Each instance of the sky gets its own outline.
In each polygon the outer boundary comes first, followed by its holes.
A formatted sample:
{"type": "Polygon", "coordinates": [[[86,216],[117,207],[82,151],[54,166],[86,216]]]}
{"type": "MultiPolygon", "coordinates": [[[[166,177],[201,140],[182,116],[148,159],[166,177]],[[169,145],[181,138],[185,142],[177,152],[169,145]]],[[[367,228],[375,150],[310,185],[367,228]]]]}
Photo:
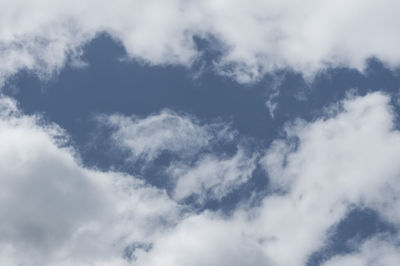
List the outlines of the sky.
{"type": "Polygon", "coordinates": [[[146,0],[75,0],[65,1],[43,0],[0,0],[0,264],[14,266],[100,266],[104,265],[127,266],[348,266],[400,266],[400,100],[400,20],[398,13],[400,1],[342,0],[335,1],[245,0],[146,0]]]}

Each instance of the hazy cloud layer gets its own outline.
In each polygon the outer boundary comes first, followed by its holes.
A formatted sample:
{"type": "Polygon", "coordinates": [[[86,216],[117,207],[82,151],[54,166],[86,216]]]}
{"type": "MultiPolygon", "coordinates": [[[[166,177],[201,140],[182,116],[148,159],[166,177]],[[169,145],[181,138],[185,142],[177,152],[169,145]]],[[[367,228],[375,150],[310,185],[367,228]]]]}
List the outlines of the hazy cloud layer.
{"type": "Polygon", "coordinates": [[[250,2],[242,0],[170,1],[151,0],[143,1],[116,0],[111,2],[102,0],[66,1],[37,0],[33,1],[19,0],[3,0],[0,4],[0,55],[2,62],[0,69],[0,81],[22,69],[28,69],[44,77],[60,70],[69,57],[75,65],[82,65],[79,59],[82,45],[101,32],[108,32],[127,49],[128,57],[151,64],[178,64],[188,66],[200,58],[202,53],[193,40],[195,36],[211,42],[211,47],[222,55],[214,60],[215,72],[230,76],[241,82],[250,82],[258,79],[265,73],[288,68],[310,76],[328,67],[345,66],[362,70],[367,58],[376,57],[391,67],[397,67],[400,62],[400,53],[398,49],[400,20],[397,13],[400,7],[400,3],[396,0],[368,1],[354,0],[325,1],[308,0],[299,2],[286,0],[258,0],[250,2]]]}

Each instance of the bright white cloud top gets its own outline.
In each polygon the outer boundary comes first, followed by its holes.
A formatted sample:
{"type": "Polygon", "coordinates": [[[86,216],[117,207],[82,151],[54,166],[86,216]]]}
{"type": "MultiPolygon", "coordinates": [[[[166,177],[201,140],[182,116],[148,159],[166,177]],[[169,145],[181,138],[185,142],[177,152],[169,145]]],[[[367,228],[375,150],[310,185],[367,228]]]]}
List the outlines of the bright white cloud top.
{"type": "MultiPolygon", "coordinates": [[[[275,141],[260,162],[270,174],[271,181],[279,192],[268,194],[259,206],[243,203],[231,216],[209,211],[194,214],[190,207],[179,202],[180,196],[189,193],[210,193],[205,190],[195,190],[205,181],[198,166],[205,163],[222,164],[214,168],[224,172],[224,178],[231,178],[230,182],[243,182],[236,178],[236,169],[241,169],[242,160],[254,160],[239,153],[230,159],[209,160],[205,157],[191,169],[187,165],[181,182],[189,182],[190,186],[182,186],[178,181],[173,197],[168,196],[165,191],[153,187],[134,177],[115,172],[104,172],[82,166],[61,129],[37,117],[22,114],[11,99],[3,97],[0,103],[1,116],[0,129],[0,186],[1,196],[0,263],[6,265],[172,265],[178,266],[216,265],[265,265],[288,266],[305,265],[310,255],[324,245],[330,229],[343,219],[351,209],[358,206],[372,208],[397,228],[400,224],[398,194],[400,190],[400,166],[395,162],[400,155],[400,134],[394,127],[389,97],[378,92],[361,97],[351,97],[331,107],[325,117],[309,123],[298,121],[286,126],[287,138],[275,141]]],[[[377,261],[389,266],[398,264],[397,235],[374,237],[362,244],[358,253],[331,258],[325,265],[365,265],[377,261]]],[[[166,116],[173,116],[171,124],[163,122],[161,129],[153,129],[160,134],[170,126],[174,129],[177,118],[187,130],[199,126],[186,117],[163,113],[137,121],[112,118],[115,123],[122,123],[120,128],[135,127],[149,121],[157,121],[166,116]]],[[[226,184],[219,174],[207,172],[207,183],[226,184]]],[[[119,134],[118,140],[124,145],[123,138],[130,135],[119,134]]],[[[162,150],[167,146],[157,145],[162,150]]]]}
{"type": "Polygon", "coordinates": [[[391,0],[316,1],[264,0],[248,1],[240,0],[174,1],[150,0],[123,0],[107,1],[103,0],[63,1],[39,0],[32,1],[20,0],[2,0],[0,4],[0,54],[2,61],[0,68],[1,80],[21,69],[28,69],[45,76],[60,70],[68,58],[75,58],[74,63],[79,64],[80,47],[100,32],[106,32],[119,41],[126,49],[129,57],[150,64],[177,64],[189,66],[203,54],[198,50],[193,40],[194,36],[210,40],[214,48],[221,53],[221,57],[214,61],[215,69],[219,73],[230,76],[242,82],[256,81],[266,73],[288,68],[301,73],[309,77],[329,67],[345,66],[362,70],[368,58],[375,57],[382,61],[390,67],[397,67],[400,63],[400,53],[398,48],[400,20],[397,12],[400,8],[399,1],[391,0]]]}

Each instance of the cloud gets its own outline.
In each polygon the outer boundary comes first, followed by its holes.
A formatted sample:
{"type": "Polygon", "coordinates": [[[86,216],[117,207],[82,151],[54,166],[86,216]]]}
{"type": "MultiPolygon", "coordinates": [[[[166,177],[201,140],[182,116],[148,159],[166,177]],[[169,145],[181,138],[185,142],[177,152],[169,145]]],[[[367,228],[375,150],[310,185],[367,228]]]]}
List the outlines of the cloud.
{"type": "Polygon", "coordinates": [[[392,266],[398,265],[400,258],[400,249],[398,245],[393,239],[388,239],[384,237],[375,237],[365,242],[360,248],[359,252],[354,253],[341,256],[337,256],[333,258],[327,262],[322,265],[325,266],[342,266],[346,265],[363,266],[367,265],[392,266]]]}
{"type": "MultiPolygon", "coordinates": [[[[360,206],[374,209],[381,217],[398,228],[400,223],[398,194],[400,187],[398,180],[400,168],[396,162],[400,152],[400,133],[394,129],[393,121],[395,117],[387,96],[381,93],[374,93],[361,97],[352,96],[330,107],[326,115],[314,121],[294,121],[286,126],[286,136],[275,141],[260,162],[267,171],[271,183],[270,192],[255,206],[245,200],[229,216],[217,211],[194,212],[190,206],[177,202],[188,193],[197,193],[202,197],[211,195],[217,197],[233,186],[240,186],[256,162],[241,141],[231,155],[212,153],[212,148],[183,168],[184,174],[179,175],[175,193],[171,199],[164,190],[156,188],[133,176],[112,171],[102,171],[82,166],[75,151],[69,144],[67,135],[63,130],[39,117],[21,114],[13,100],[2,97],[0,103],[0,174],[0,244],[1,264],[10,265],[181,265],[246,265],[297,266],[306,265],[309,256],[324,246],[329,235],[352,208],[360,206]],[[179,182],[189,182],[189,186],[179,186],[179,182]]],[[[398,260],[397,235],[389,237],[376,236],[359,245],[358,252],[331,258],[325,265],[341,265],[350,261],[361,265],[371,261],[390,264],[398,260]]],[[[131,129],[141,137],[145,136],[134,129],[145,124],[156,131],[169,132],[164,117],[175,126],[183,121],[186,128],[195,128],[201,132],[209,127],[186,116],[163,112],[146,118],[135,119],[123,117],[124,130],[131,129]]],[[[175,147],[168,136],[165,145],[157,144],[160,149],[175,147]]],[[[157,149],[140,149],[146,156],[158,154],[157,149]]],[[[172,152],[186,151],[180,147],[172,152]]]]}
{"type": "Polygon", "coordinates": [[[233,190],[249,180],[256,167],[258,156],[255,152],[249,150],[238,136],[237,132],[226,123],[217,122],[205,124],[188,115],[180,115],[169,110],[165,110],[159,113],[144,118],[123,116],[123,115],[100,116],[98,120],[112,128],[111,137],[116,146],[128,153],[128,160],[133,162],[140,161],[142,167],[149,167],[163,153],[167,152],[173,155],[173,159],[163,171],[165,176],[173,186],[172,193],[175,200],[183,200],[194,195],[200,203],[208,199],[222,199],[233,190]],[[231,145],[236,151],[233,155],[222,152],[216,152],[214,147],[231,145]]]}
{"type": "Polygon", "coordinates": [[[174,199],[181,200],[193,195],[197,196],[200,202],[210,199],[216,199],[220,200],[232,191],[248,181],[256,167],[256,163],[257,155],[250,155],[239,146],[237,153],[231,157],[225,158],[225,156],[216,156],[212,154],[208,154],[203,156],[193,165],[188,166],[183,163],[176,163],[170,165],[167,171],[176,183],[173,194],[174,199]]]}
{"type": "Polygon", "coordinates": [[[123,258],[125,248],[133,243],[150,241],[153,235],[175,222],[180,212],[180,207],[166,195],[165,191],[154,188],[131,176],[114,172],[103,172],[82,167],[77,159],[73,150],[68,144],[66,134],[55,125],[47,123],[38,117],[24,115],[19,112],[14,101],[3,97],[0,101],[0,185],[0,214],[2,218],[0,224],[0,265],[126,265],[127,263],[123,258]]]}
{"type": "Polygon", "coordinates": [[[129,57],[153,65],[163,65],[168,64],[189,66],[201,57],[202,51],[198,49],[192,37],[198,37],[218,45],[212,44],[222,56],[214,59],[215,71],[223,75],[227,75],[241,82],[251,82],[257,80],[267,73],[286,68],[302,73],[309,77],[329,67],[345,66],[362,70],[365,66],[365,60],[371,57],[377,57],[390,67],[399,67],[400,55],[396,45],[399,41],[398,30],[400,22],[396,10],[400,8],[398,1],[392,0],[378,1],[320,1],[310,0],[299,2],[290,1],[258,0],[251,3],[242,0],[194,1],[175,0],[166,2],[158,0],[142,1],[117,0],[112,2],[88,0],[82,1],[73,0],[67,2],[43,0],[34,1],[18,0],[5,0],[0,3],[0,16],[2,20],[0,28],[0,55],[3,61],[0,69],[1,81],[20,70],[25,68],[46,77],[60,70],[70,57],[78,59],[82,46],[101,32],[107,32],[124,46],[129,57]]]}
{"type": "Polygon", "coordinates": [[[262,249],[262,245],[251,235],[246,232],[247,225],[246,222],[238,218],[225,220],[218,216],[207,213],[201,215],[193,216],[183,221],[175,229],[164,236],[155,244],[151,253],[145,253],[139,254],[137,264],[141,266],[150,265],[159,266],[163,265],[167,266],[178,265],[195,266],[208,265],[213,266],[226,265],[239,266],[246,265],[263,266],[275,265],[266,256],[262,249]]]}
{"type": "MultiPolygon", "coordinates": [[[[312,122],[297,120],[287,124],[285,128],[286,136],[273,142],[260,162],[265,168],[270,180],[270,192],[257,207],[243,201],[232,216],[224,217],[217,213],[204,212],[184,219],[172,230],[161,236],[154,244],[151,252],[138,254],[137,265],[199,265],[206,260],[208,265],[218,265],[230,263],[234,265],[305,265],[312,254],[325,246],[330,235],[335,232],[335,226],[346,217],[351,210],[358,207],[374,209],[385,220],[397,226],[399,202],[396,196],[400,187],[398,180],[400,168],[395,161],[400,154],[400,134],[394,127],[394,116],[388,95],[380,93],[372,93],[363,97],[349,96],[344,100],[326,108],[326,114],[312,122]],[[232,261],[225,254],[239,254],[240,259],[235,257],[232,261]]],[[[239,177],[244,173],[236,174],[237,169],[252,171],[253,160],[247,155],[246,159],[241,158],[240,148],[236,154],[228,160],[207,155],[194,163],[183,167],[178,163],[172,164],[172,173],[179,173],[173,197],[178,200],[192,194],[208,197],[217,197],[224,194],[223,189],[230,188],[229,182],[231,175],[236,185],[242,184],[239,177]],[[223,167],[234,163],[234,167],[223,167]]],[[[386,246],[394,248],[392,242],[382,239],[386,246]]],[[[366,244],[359,243],[361,248],[366,244]]]]}
{"type": "MultiPolygon", "coordinates": [[[[217,222],[214,226],[216,230],[223,225],[220,215],[215,215],[215,219],[208,221],[207,216],[191,214],[190,206],[183,206],[168,197],[165,190],[158,189],[131,175],[110,171],[106,172],[81,166],[77,152],[69,145],[68,135],[56,125],[49,123],[39,116],[34,115],[28,116],[20,112],[15,101],[9,98],[0,97],[0,156],[4,159],[0,160],[0,214],[2,218],[0,225],[0,265],[130,265],[135,261],[144,265],[143,256],[166,243],[166,236],[174,238],[170,233],[182,229],[182,233],[191,228],[191,221],[200,221],[193,224],[200,235],[204,230],[208,231],[207,224],[217,222]]],[[[190,127],[194,126],[193,122],[182,116],[162,113],[157,116],[144,119],[138,122],[153,121],[165,116],[176,126],[177,119],[190,127]]],[[[151,128],[160,132],[167,130],[164,119],[160,119],[162,128],[151,128]]],[[[253,254],[252,248],[243,246],[245,254],[253,254]]],[[[222,244],[227,242],[221,237],[227,232],[215,236],[222,244]]],[[[226,247],[225,254],[235,248],[232,241],[231,247],[226,247]]],[[[219,260],[223,260],[225,256],[221,250],[218,254],[219,260]]],[[[169,147],[170,139],[166,137],[164,147],[169,147]]],[[[236,243],[243,238],[236,233],[235,238],[236,243]]],[[[141,149],[146,156],[149,149],[141,149]]],[[[234,167],[234,156],[229,167],[234,167]]],[[[149,260],[157,259],[152,254],[149,260]]],[[[210,258],[210,262],[217,262],[214,258],[210,258]]],[[[181,148],[172,151],[181,152],[181,148]]],[[[200,257],[205,250],[198,253],[200,257]]],[[[209,241],[206,237],[204,244],[209,241]]]]}
{"type": "Polygon", "coordinates": [[[203,126],[194,118],[183,115],[179,115],[169,110],[165,110],[157,114],[143,118],[122,116],[124,115],[99,116],[98,120],[104,124],[109,126],[113,129],[112,136],[114,142],[122,148],[128,149],[130,160],[138,160],[153,161],[163,152],[168,152],[176,154],[182,157],[191,157],[205,148],[217,139],[231,139],[235,133],[227,131],[229,130],[222,124],[217,123],[203,126]]]}
{"type": "Polygon", "coordinates": [[[399,180],[400,166],[394,161],[400,154],[400,133],[394,129],[393,112],[389,104],[389,97],[380,93],[375,93],[362,97],[353,97],[329,108],[327,116],[312,122],[296,121],[286,126],[286,138],[274,142],[264,158],[263,162],[269,174],[273,189],[277,194],[276,198],[266,197],[264,204],[266,215],[264,219],[264,228],[274,240],[269,251],[270,256],[283,261],[280,265],[303,265],[310,254],[323,244],[329,230],[340,221],[345,218],[348,211],[357,206],[373,208],[387,221],[398,224],[398,217],[392,213],[398,213],[399,203],[396,194],[400,186],[399,180]],[[289,249],[291,256],[285,257],[289,249]]]}

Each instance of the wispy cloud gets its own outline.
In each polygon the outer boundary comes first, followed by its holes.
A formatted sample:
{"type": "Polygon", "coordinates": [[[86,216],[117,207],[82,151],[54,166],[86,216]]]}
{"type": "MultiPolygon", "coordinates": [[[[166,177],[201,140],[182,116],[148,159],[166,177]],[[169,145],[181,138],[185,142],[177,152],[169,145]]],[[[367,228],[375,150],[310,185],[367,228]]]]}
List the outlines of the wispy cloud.
{"type": "Polygon", "coordinates": [[[161,155],[166,152],[173,155],[173,159],[163,171],[165,177],[174,187],[172,193],[175,200],[183,200],[191,196],[197,197],[199,202],[212,199],[222,199],[234,189],[249,180],[256,167],[256,162],[258,158],[257,152],[251,151],[246,147],[244,141],[238,136],[238,132],[231,128],[228,122],[216,122],[204,123],[186,114],[177,114],[167,109],[157,114],[151,115],[145,118],[129,117],[121,115],[99,116],[98,121],[112,128],[111,137],[115,146],[128,153],[128,161],[141,162],[141,167],[149,167],[161,155]],[[229,145],[236,151],[232,155],[225,152],[216,152],[215,147],[229,145]]]}

